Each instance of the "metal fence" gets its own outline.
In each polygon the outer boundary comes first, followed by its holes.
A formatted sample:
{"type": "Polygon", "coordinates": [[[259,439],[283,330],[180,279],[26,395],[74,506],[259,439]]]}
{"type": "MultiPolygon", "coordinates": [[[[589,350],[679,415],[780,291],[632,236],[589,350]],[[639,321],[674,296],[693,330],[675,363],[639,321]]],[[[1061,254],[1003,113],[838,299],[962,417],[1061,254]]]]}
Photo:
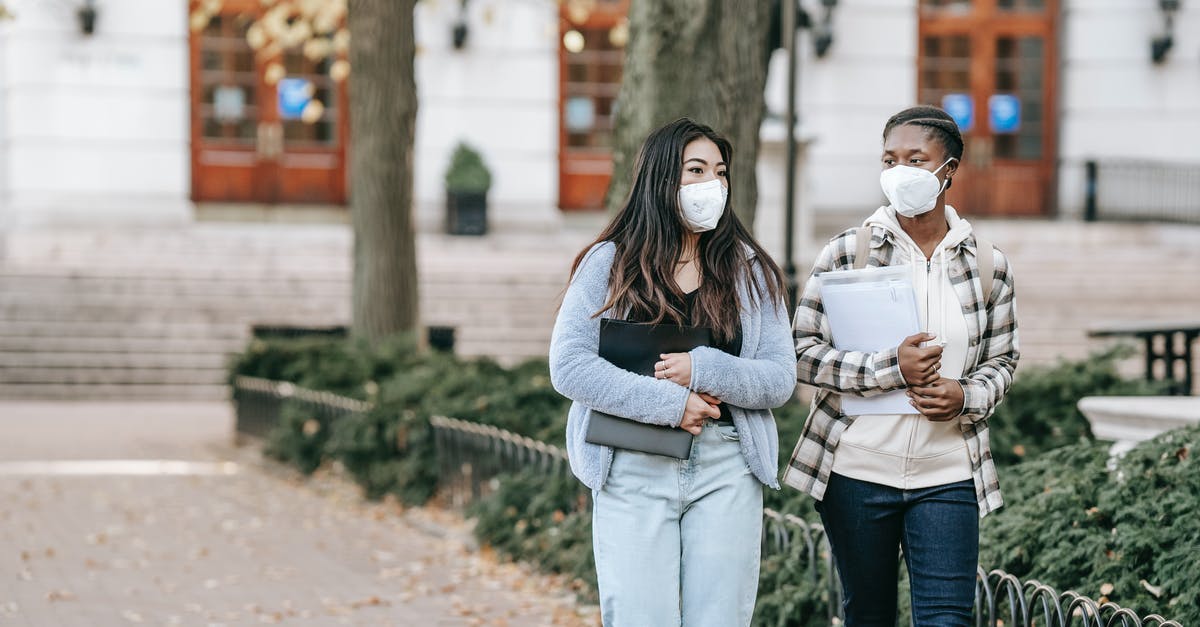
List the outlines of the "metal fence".
{"type": "Polygon", "coordinates": [[[462,506],[483,496],[497,477],[502,474],[533,468],[545,473],[564,476],[570,472],[565,449],[491,426],[436,415],[430,421],[434,432],[439,468],[439,489],[452,499],[455,505],[462,506]]]}
{"type": "Polygon", "coordinates": [[[1200,224],[1200,163],[1186,164],[1136,160],[1100,160],[1085,162],[1086,184],[1085,219],[1089,221],[1102,220],[1122,220],[1159,221],[1200,224]]]}
{"type": "Polygon", "coordinates": [[[237,376],[234,382],[234,396],[236,419],[236,432],[240,435],[247,435],[264,438],[279,421],[285,404],[292,404],[302,407],[307,414],[327,423],[349,413],[365,413],[371,409],[371,404],[331,393],[300,388],[290,383],[243,376],[237,376]]]}
{"type": "MultiPolygon", "coordinates": [[[[430,419],[435,438],[442,488],[449,491],[456,504],[463,505],[486,494],[500,475],[534,467],[545,474],[565,476],[570,470],[565,449],[492,426],[444,417],[430,419]]],[[[1130,609],[1106,602],[1102,603],[1071,591],[1060,592],[1035,580],[1023,581],[1001,570],[978,569],[976,584],[975,623],[978,627],[1075,627],[1183,627],[1180,623],[1155,614],[1142,617],[1130,609]]],[[[237,376],[234,388],[239,432],[263,435],[279,420],[284,402],[304,403],[307,409],[332,420],[353,412],[370,411],[371,404],[325,392],[310,391],[287,383],[237,376]]],[[[822,525],[785,513],[764,509],[763,556],[786,554],[798,545],[805,560],[804,577],[811,577],[815,585],[825,587],[829,605],[825,608],[831,624],[841,624],[841,595],[831,554],[822,525]]]]}
{"type": "MultiPolygon", "coordinates": [[[[976,582],[975,624],[979,626],[1056,627],[1183,627],[1156,614],[1144,617],[1112,603],[1101,603],[1072,591],[1060,592],[1035,580],[1023,581],[1001,570],[987,571],[980,567],[976,582]]],[[[435,432],[441,476],[449,481],[459,502],[485,494],[490,482],[501,474],[533,466],[548,474],[569,472],[566,450],[495,427],[447,418],[436,418],[431,421],[435,432]]],[[[763,551],[764,556],[787,552],[798,542],[802,547],[805,560],[804,576],[811,577],[815,585],[826,587],[827,598],[831,600],[826,610],[831,624],[842,620],[840,587],[837,583],[832,557],[822,525],[788,514],[782,514],[768,508],[764,510],[763,551]]]]}

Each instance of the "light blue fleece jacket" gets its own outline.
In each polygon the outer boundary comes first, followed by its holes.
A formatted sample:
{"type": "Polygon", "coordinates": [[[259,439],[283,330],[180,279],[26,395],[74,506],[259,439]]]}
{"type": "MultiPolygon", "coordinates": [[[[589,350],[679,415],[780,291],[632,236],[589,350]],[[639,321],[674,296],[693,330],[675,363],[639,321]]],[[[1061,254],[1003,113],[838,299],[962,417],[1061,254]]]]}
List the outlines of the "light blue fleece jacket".
{"type": "MultiPolygon", "coordinates": [[[[600,318],[623,318],[609,310],[593,318],[607,300],[609,276],[615,253],[613,242],[601,242],[588,251],[568,286],[554,327],[549,356],[552,385],[561,394],[573,400],[567,422],[567,450],[573,472],[589,489],[600,490],[606,481],[613,455],[613,448],[584,442],[591,409],[658,425],[679,427],[690,390],[710,394],[728,404],[740,438],[740,448],[751,472],[762,483],[778,490],[778,436],[771,408],[782,406],[793,394],[796,384],[796,359],[787,312],[782,300],[763,308],[743,280],[739,282],[738,293],[743,341],[739,357],[708,346],[692,349],[692,390],[672,382],[626,371],[598,356],[600,318]]],[[[756,263],[753,279],[765,290],[765,277],[756,263]]]]}

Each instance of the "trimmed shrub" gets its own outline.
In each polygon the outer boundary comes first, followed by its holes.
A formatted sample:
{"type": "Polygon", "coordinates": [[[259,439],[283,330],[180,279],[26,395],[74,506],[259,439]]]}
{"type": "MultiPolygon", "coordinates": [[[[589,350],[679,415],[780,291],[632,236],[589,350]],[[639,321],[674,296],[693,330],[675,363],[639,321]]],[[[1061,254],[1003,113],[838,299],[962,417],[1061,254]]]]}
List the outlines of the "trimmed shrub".
{"type": "Polygon", "coordinates": [[[230,363],[230,380],[239,375],[289,382],[305,388],[330,392],[360,400],[371,400],[379,382],[409,369],[413,363],[423,360],[424,356],[416,351],[416,342],[409,336],[400,336],[372,345],[364,341],[316,336],[307,337],[251,340],[244,352],[236,356],[230,363]]]}
{"type": "Polygon", "coordinates": [[[286,402],[282,405],[279,424],[271,430],[264,445],[264,454],[275,459],[292,465],[305,474],[310,474],[318,468],[326,457],[326,446],[332,422],[320,413],[306,411],[300,404],[286,402]]]}
{"type": "Polygon", "coordinates": [[[983,521],[981,532],[981,563],[1003,569],[1022,579],[1033,577],[1063,592],[1067,588],[1093,598],[1104,598],[1143,614],[1158,612],[1188,625],[1200,621],[1200,584],[1194,559],[1200,551],[1200,519],[1194,514],[1200,502],[1200,470],[1193,454],[1200,449],[1200,427],[1173,431],[1141,444],[1108,469],[1107,443],[1086,443],[1065,447],[1010,469],[1002,478],[1007,506],[983,521]]]}
{"type": "MultiPolygon", "coordinates": [[[[1183,431],[1161,437],[1132,451],[1112,473],[1106,469],[1106,446],[1092,442],[1088,425],[1075,406],[1086,395],[1159,393],[1160,386],[1120,379],[1114,366],[1121,353],[1109,350],[1085,360],[1023,370],[1009,395],[990,422],[995,457],[1002,464],[1001,479],[1008,506],[982,521],[981,564],[1098,598],[1112,585],[1106,598],[1144,613],[1158,610],[1187,623],[1200,619],[1200,589],[1190,559],[1200,548],[1200,519],[1189,515],[1200,500],[1200,481],[1193,457],[1200,430],[1183,431]]],[[[372,498],[395,493],[405,504],[424,504],[438,489],[438,467],[429,418],[437,414],[488,424],[562,446],[568,402],[553,391],[544,358],[506,369],[489,360],[463,360],[444,353],[418,353],[406,338],[373,346],[346,340],[305,338],[254,342],[234,364],[234,373],[280,380],[375,402],[372,412],[327,420],[286,404],[280,424],[267,440],[266,453],[310,472],[326,460],[339,460],[372,498]]],[[[512,558],[535,561],[548,570],[571,576],[584,596],[595,596],[587,494],[573,477],[549,476],[530,471],[498,478],[495,491],[471,507],[479,539],[512,558]]],[[[786,552],[765,554],[755,624],[778,626],[824,624],[812,614],[827,603],[826,573],[815,580],[807,574],[803,543],[793,543],[786,552]]],[[[794,399],[775,412],[780,434],[780,467],[786,464],[807,416],[807,407],[794,399]]],[[[818,520],[811,498],[787,487],[765,492],[765,506],[812,521],[818,520]]],[[[907,609],[906,590],[900,590],[902,611],[907,609]]]]}

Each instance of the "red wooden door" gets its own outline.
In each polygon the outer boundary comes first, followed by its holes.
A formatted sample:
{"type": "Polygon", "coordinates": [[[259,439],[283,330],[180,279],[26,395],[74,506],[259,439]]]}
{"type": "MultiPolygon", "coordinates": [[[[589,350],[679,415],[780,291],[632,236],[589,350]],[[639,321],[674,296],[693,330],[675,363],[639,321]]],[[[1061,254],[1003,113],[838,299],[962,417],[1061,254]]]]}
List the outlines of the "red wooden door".
{"type": "Polygon", "coordinates": [[[225,0],[222,9],[201,31],[192,33],[190,44],[191,84],[192,198],[196,201],[229,202],[344,204],[346,200],[345,164],[348,127],[346,85],[331,78],[331,60],[312,61],[297,48],[270,55],[252,48],[245,35],[262,8],[257,0],[225,0]]]}
{"type": "Polygon", "coordinates": [[[615,107],[621,80],[624,54],[621,25],[628,11],[628,0],[605,0],[595,4],[588,11],[576,12],[569,1],[562,3],[560,22],[559,192],[559,207],[566,210],[601,210],[612,174],[612,138],[615,107]]]}
{"type": "Polygon", "coordinates": [[[1057,0],[921,0],[918,85],[919,101],[969,114],[960,119],[966,147],[957,182],[948,195],[949,202],[966,214],[988,216],[1044,216],[1052,213],[1055,206],[1055,129],[1057,0]]]}

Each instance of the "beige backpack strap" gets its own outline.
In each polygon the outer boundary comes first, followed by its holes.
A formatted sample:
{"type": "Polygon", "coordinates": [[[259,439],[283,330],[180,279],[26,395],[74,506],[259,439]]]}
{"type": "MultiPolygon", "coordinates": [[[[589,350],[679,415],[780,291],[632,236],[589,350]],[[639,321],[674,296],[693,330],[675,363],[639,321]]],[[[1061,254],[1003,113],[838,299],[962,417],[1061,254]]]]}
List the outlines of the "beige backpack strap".
{"type": "Polygon", "coordinates": [[[995,287],[993,246],[990,241],[978,235],[975,236],[977,254],[977,262],[981,284],[981,289],[985,290],[984,298],[985,302],[985,306],[991,303],[992,296],[995,287]]]}
{"type": "Polygon", "coordinates": [[[853,269],[861,269],[866,267],[869,255],[869,248],[871,236],[871,229],[868,227],[860,227],[855,229],[856,251],[853,263],[853,269]]]}

